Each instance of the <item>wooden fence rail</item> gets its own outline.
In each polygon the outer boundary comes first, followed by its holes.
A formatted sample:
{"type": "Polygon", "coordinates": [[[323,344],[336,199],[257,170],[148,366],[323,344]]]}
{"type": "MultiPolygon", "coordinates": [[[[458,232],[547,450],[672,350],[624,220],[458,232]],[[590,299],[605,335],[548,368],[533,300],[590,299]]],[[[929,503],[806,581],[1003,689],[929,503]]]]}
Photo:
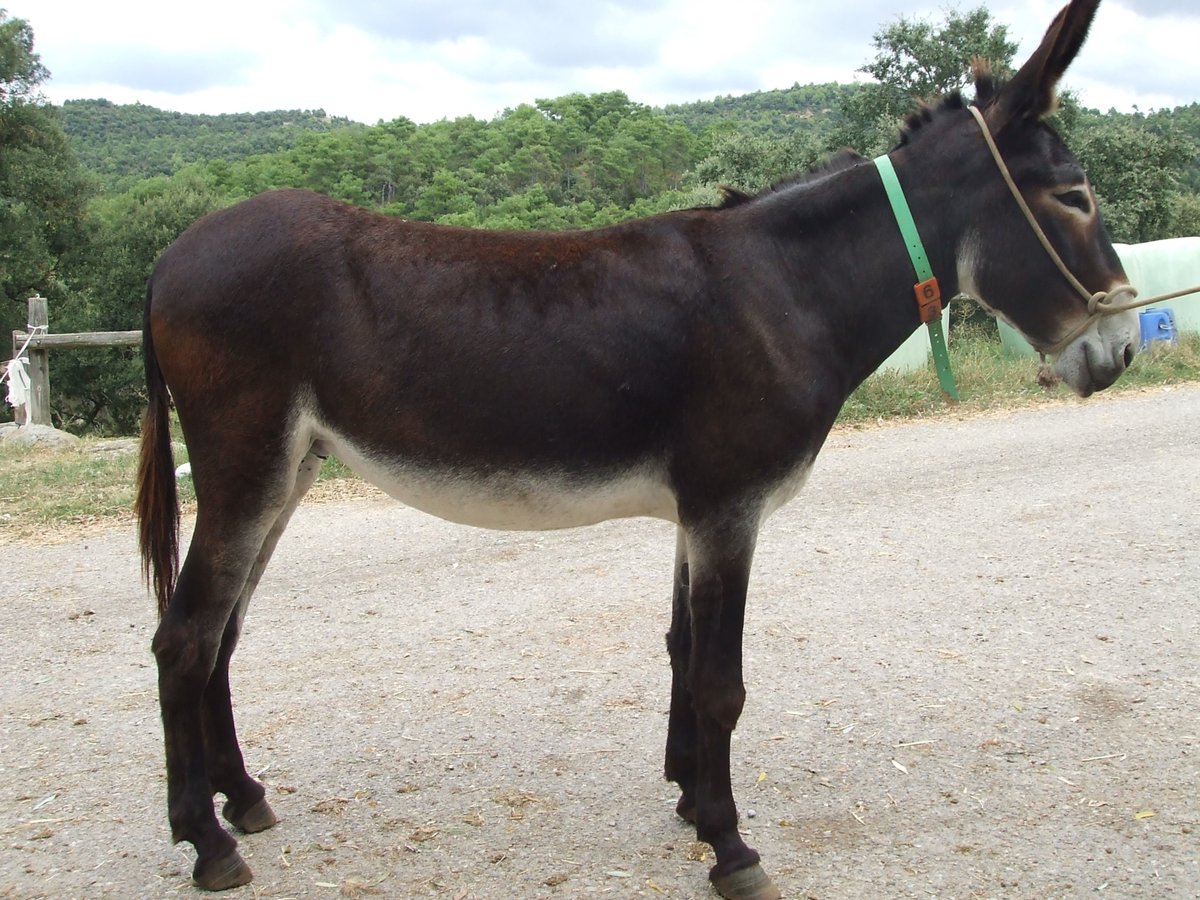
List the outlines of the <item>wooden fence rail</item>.
{"type": "Polygon", "coordinates": [[[14,359],[24,348],[29,360],[28,372],[30,384],[28,401],[25,409],[17,408],[16,413],[17,424],[51,425],[50,406],[49,349],[66,349],[140,346],[142,339],[142,331],[97,332],[52,334],[48,332],[49,319],[46,299],[35,295],[28,300],[28,331],[12,331],[14,359]]]}

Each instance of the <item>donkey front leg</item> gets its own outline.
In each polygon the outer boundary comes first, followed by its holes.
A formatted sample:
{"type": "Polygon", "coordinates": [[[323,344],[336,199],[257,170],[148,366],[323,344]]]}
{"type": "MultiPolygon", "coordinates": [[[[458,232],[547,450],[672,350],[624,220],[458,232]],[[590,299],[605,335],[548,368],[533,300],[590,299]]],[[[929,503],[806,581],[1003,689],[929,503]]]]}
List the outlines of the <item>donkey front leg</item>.
{"type": "Polygon", "coordinates": [[[712,846],[717,859],[708,876],[719,893],[730,900],[777,900],[781,894],[760,866],[758,853],[746,845],[738,831],[738,816],[732,792],[730,765],[730,739],[744,706],[745,692],[742,676],[742,638],[747,587],[757,532],[756,525],[741,521],[722,522],[688,530],[688,604],[691,622],[691,649],[688,681],[696,723],[695,824],[698,838],[712,846]]]}

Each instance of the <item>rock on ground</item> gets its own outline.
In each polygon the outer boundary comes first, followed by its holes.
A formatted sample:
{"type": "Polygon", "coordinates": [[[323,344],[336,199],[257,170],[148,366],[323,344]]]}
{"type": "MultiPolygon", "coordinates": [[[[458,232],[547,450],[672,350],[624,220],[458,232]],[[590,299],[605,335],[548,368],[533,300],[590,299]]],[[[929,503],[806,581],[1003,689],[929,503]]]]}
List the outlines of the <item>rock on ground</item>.
{"type": "Polygon", "coordinates": [[[67,449],[77,447],[81,441],[78,437],[50,426],[33,424],[18,426],[13,423],[1,423],[0,428],[0,443],[48,448],[58,448],[67,449]]]}

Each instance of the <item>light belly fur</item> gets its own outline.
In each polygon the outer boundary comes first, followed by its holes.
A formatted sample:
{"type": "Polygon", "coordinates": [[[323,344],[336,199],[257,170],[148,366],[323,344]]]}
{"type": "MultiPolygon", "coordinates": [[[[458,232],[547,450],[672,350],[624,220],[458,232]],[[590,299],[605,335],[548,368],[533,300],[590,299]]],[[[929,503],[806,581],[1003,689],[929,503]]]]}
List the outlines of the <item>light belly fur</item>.
{"type": "Polygon", "coordinates": [[[480,527],[504,530],[549,530],[595,524],[609,519],[642,516],[678,522],[677,503],[664,474],[648,463],[623,472],[588,477],[557,472],[522,471],[497,473],[483,476],[418,465],[402,459],[387,459],[365,452],[343,436],[318,429],[315,436],[329,451],[362,477],[396,499],[409,506],[450,521],[480,527]]]}

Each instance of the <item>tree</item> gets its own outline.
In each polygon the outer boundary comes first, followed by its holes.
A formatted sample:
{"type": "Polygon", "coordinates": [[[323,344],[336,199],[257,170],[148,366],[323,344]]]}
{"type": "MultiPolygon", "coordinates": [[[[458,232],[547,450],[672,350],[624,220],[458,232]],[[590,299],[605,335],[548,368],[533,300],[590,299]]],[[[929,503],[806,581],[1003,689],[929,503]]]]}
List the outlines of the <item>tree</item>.
{"type": "Polygon", "coordinates": [[[476,207],[468,184],[457,174],[446,169],[438,169],[417,197],[412,213],[413,218],[428,221],[436,221],[445,216],[462,215],[472,212],[476,207]]]}
{"type": "Polygon", "coordinates": [[[806,132],[799,132],[787,138],[751,135],[735,132],[716,137],[709,156],[696,165],[695,180],[702,185],[726,185],[746,192],[755,193],[792,175],[809,171],[827,154],[824,146],[816,136],[806,132]]]}
{"type": "Polygon", "coordinates": [[[1196,223],[1195,195],[1186,194],[1181,184],[1181,174],[1196,160],[1197,148],[1192,140],[1180,132],[1154,130],[1140,117],[1110,113],[1106,116],[1092,115],[1076,127],[1071,137],[1071,146],[1094,185],[1105,221],[1114,240],[1133,243],[1160,239],[1190,232],[1196,223]]]}
{"type": "Polygon", "coordinates": [[[34,43],[33,31],[25,20],[8,17],[7,10],[0,7],[0,105],[7,107],[15,102],[29,103],[38,100],[37,87],[50,75],[33,49],[34,43]]]}
{"type": "MultiPolygon", "coordinates": [[[[142,182],[126,194],[94,200],[89,210],[86,239],[80,240],[65,260],[70,290],[65,294],[55,319],[56,330],[71,331],[135,330],[141,328],[147,281],[156,259],[169,244],[196,219],[229,202],[225,196],[215,192],[195,168],[170,178],[160,177],[142,182]]],[[[116,349],[62,353],[54,358],[53,414],[64,428],[126,434],[135,432],[145,403],[141,359],[138,350],[116,349]]]]}
{"type": "Polygon", "coordinates": [[[932,99],[964,88],[968,85],[971,61],[977,58],[987,60],[997,75],[1009,74],[1017,45],[1008,40],[1007,27],[994,23],[987,9],[981,6],[964,13],[951,8],[943,23],[901,17],[874,34],[873,44],[877,51],[875,58],[858,69],[876,79],[842,100],[842,108],[846,120],[839,132],[840,142],[870,155],[885,151],[894,141],[899,120],[915,109],[918,101],[932,99]]]}
{"type": "Polygon", "coordinates": [[[55,109],[43,102],[36,88],[49,75],[34,51],[34,35],[26,21],[8,17],[6,10],[0,8],[0,334],[24,325],[28,295],[38,292],[52,298],[61,293],[58,272],[60,258],[77,237],[89,186],[68,144],[55,109]]]}
{"type": "MultiPolygon", "coordinates": [[[[1200,103],[1193,102],[1190,105],[1156,111],[1146,117],[1146,122],[1157,130],[1164,131],[1174,131],[1188,137],[1200,151],[1200,103]]],[[[1181,174],[1181,182],[1189,192],[1200,193],[1200,152],[1197,151],[1181,174]]]]}

